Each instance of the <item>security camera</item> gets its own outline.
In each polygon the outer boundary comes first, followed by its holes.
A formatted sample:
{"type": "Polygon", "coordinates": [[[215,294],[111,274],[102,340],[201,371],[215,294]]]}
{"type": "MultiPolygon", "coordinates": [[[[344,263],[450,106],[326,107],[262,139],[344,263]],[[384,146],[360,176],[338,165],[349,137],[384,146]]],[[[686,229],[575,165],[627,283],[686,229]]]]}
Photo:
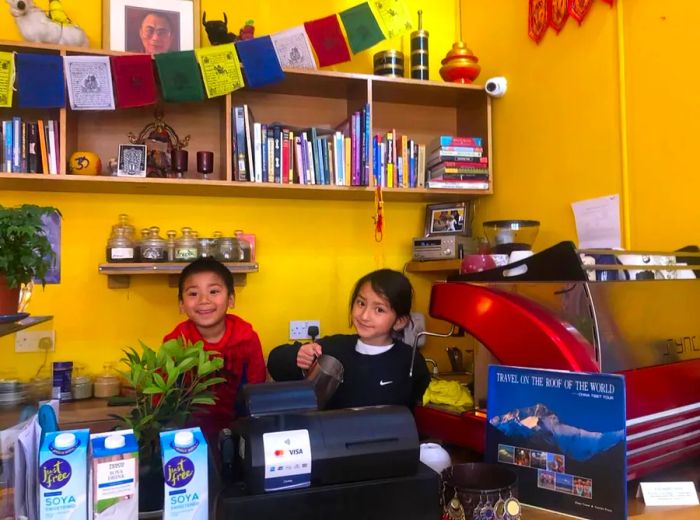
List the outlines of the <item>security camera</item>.
{"type": "Polygon", "coordinates": [[[506,93],[507,89],[507,81],[505,77],[495,77],[487,80],[485,87],[486,92],[493,97],[502,97],[506,93]]]}

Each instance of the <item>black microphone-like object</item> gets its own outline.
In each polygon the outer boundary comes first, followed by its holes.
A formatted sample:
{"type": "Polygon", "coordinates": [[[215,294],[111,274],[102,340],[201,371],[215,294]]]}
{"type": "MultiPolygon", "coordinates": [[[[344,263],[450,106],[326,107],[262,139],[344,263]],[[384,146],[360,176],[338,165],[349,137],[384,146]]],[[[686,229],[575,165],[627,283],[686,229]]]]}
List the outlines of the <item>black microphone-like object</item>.
{"type": "Polygon", "coordinates": [[[411,33],[411,78],[416,79],[421,79],[425,80],[429,79],[429,65],[428,42],[429,32],[422,29],[422,10],[418,10],[418,30],[411,33]]]}

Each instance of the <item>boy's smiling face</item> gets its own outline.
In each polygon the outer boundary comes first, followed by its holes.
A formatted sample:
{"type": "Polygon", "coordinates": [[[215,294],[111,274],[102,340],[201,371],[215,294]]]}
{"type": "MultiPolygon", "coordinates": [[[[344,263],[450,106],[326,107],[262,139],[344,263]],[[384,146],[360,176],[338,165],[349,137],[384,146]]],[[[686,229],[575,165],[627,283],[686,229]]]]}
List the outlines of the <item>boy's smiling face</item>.
{"type": "Polygon", "coordinates": [[[195,324],[200,331],[216,328],[224,323],[225,318],[228,308],[233,307],[233,295],[229,294],[223,280],[217,274],[210,272],[202,272],[189,275],[184,283],[180,308],[195,324]]]}

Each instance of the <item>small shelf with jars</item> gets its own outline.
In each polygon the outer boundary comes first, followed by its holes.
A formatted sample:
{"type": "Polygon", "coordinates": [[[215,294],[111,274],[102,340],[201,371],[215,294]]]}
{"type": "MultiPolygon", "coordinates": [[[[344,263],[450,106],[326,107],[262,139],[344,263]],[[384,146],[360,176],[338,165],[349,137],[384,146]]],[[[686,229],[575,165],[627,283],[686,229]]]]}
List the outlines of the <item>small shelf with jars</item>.
{"type": "Polygon", "coordinates": [[[99,272],[108,276],[108,287],[117,289],[130,287],[131,275],[167,275],[170,287],[177,287],[179,274],[189,262],[198,258],[207,257],[215,258],[223,263],[233,275],[235,286],[245,286],[247,273],[258,272],[258,265],[255,261],[255,236],[238,230],[231,236],[225,236],[220,232],[214,232],[211,237],[200,238],[195,230],[189,227],[183,227],[179,238],[176,230],[167,230],[167,238],[160,237],[160,229],[157,225],[141,229],[141,239],[135,239],[134,226],[130,224],[127,214],[120,214],[118,224],[114,225],[106,248],[107,263],[97,265],[99,272]]]}

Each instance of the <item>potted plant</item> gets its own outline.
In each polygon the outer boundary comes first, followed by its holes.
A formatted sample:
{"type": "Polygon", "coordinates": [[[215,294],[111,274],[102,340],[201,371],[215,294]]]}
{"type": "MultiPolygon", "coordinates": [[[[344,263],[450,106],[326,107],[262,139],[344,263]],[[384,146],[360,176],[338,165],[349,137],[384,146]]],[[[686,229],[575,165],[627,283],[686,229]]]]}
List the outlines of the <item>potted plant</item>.
{"type": "Polygon", "coordinates": [[[49,268],[55,260],[55,253],[52,248],[43,226],[42,217],[58,210],[52,207],[43,207],[27,204],[16,207],[5,207],[0,204],[0,314],[13,314],[17,312],[20,286],[29,283],[35,278],[45,284],[45,277],[49,268]]]}
{"type": "Polygon", "coordinates": [[[221,383],[226,380],[216,375],[223,365],[223,358],[205,350],[202,342],[188,343],[179,338],[165,342],[156,352],[141,341],[142,355],[132,348],[124,350],[126,357],[121,360],[128,366],[122,374],[133,387],[136,394],[136,405],[127,416],[114,416],[124,423],[125,427],[133,429],[139,443],[140,479],[139,507],[142,512],[163,509],[163,476],[160,457],[159,435],[162,430],[183,428],[194,410],[200,407],[215,404],[214,395],[209,389],[214,385],[221,383]]]}

